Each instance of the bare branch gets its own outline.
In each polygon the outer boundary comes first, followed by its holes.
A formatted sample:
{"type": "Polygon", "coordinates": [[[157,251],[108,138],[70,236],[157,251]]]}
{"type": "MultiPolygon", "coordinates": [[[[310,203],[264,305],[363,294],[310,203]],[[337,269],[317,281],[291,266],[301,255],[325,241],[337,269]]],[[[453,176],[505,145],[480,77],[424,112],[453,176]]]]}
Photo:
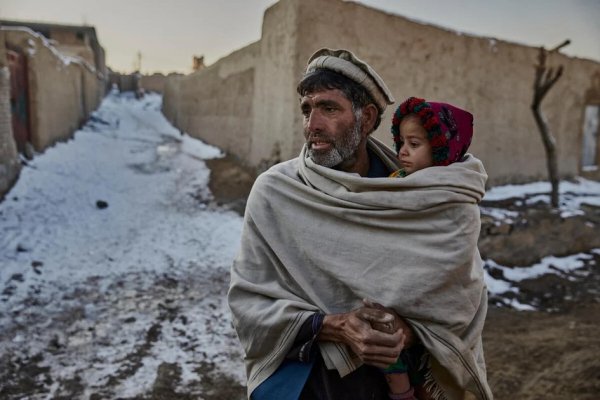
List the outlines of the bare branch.
{"type": "Polygon", "coordinates": [[[570,44],[572,42],[568,39],[567,39],[560,44],[553,48],[554,49],[549,50],[550,53],[557,52],[562,48],[570,44]]]}

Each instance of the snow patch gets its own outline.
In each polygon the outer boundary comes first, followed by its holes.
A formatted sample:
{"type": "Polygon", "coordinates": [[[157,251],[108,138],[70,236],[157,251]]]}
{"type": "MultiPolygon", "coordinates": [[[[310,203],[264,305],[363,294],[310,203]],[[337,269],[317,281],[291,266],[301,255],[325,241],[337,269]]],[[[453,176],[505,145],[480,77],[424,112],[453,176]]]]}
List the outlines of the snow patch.
{"type": "MultiPolygon", "coordinates": [[[[581,207],[583,205],[588,205],[596,207],[600,207],[600,182],[589,180],[578,176],[574,181],[561,181],[559,187],[560,199],[559,211],[562,218],[568,218],[585,214],[581,207]]],[[[499,201],[511,199],[515,199],[515,204],[518,205],[550,204],[550,196],[551,186],[549,182],[544,181],[518,185],[507,185],[495,187],[488,190],[484,196],[483,201],[499,201]]],[[[487,215],[504,223],[513,223],[518,216],[518,213],[501,208],[482,206],[481,209],[482,214],[487,215]]]]}
{"type": "MultiPolygon", "coordinates": [[[[218,369],[241,383],[245,381],[242,350],[234,332],[226,302],[229,268],[239,245],[243,218],[233,212],[213,210],[202,201],[211,195],[207,187],[210,173],[203,160],[223,156],[221,150],[181,133],[169,123],[160,112],[162,97],[150,93],[139,101],[130,93],[122,94],[112,91],[82,129],[76,132],[71,140],[59,143],[33,159],[22,170],[18,181],[0,205],[0,286],[0,330],[4,333],[0,345],[0,354],[11,354],[25,360],[41,353],[53,382],[80,376],[87,397],[107,385],[110,378],[117,381],[109,398],[141,396],[149,392],[161,363],[177,363],[181,368],[181,385],[192,385],[200,379],[194,369],[203,362],[214,363],[218,369]],[[149,328],[155,325],[156,337],[149,339],[149,328]],[[138,366],[127,359],[141,358],[138,366]]],[[[50,398],[59,386],[47,386],[50,398]]]]}
{"type": "MultiPolygon", "coordinates": [[[[61,61],[64,66],[67,66],[72,63],[79,64],[85,67],[90,71],[96,73],[96,68],[80,57],[72,56],[68,56],[62,53],[54,46],[50,40],[41,34],[27,27],[23,26],[6,27],[2,26],[0,30],[9,31],[16,31],[25,32],[32,36],[40,42],[42,46],[46,47],[51,52],[61,61]]],[[[28,46],[27,51],[30,56],[34,56],[37,52],[37,45],[35,40],[29,38],[27,41],[28,46]]]]}

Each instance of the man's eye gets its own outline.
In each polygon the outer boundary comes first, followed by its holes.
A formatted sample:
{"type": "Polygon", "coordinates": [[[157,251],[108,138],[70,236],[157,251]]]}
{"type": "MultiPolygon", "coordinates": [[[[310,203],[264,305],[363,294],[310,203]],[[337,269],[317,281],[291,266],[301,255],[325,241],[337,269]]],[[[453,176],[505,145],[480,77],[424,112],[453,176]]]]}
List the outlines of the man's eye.
{"type": "Polygon", "coordinates": [[[325,111],[329,113],[335,112],[337,110],[333,107],[325,107],[325,111]]]}

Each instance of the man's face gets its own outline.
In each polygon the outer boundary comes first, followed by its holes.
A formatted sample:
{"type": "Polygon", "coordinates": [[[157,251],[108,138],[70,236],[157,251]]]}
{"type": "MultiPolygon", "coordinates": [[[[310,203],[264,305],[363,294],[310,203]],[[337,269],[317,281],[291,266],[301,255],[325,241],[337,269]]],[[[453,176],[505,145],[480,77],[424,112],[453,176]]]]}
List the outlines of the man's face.
{"type": "Polygon", "coordinates": [[[302,97],[300,105],[303,116],[304,133],[309,155],[314,162],[325,167],[333,167],[354,162],[355,154],[362,139],[361,122],[357,121],[353,112],[351,103],[340,90],[334,89],[310,93],[302,97]]]}

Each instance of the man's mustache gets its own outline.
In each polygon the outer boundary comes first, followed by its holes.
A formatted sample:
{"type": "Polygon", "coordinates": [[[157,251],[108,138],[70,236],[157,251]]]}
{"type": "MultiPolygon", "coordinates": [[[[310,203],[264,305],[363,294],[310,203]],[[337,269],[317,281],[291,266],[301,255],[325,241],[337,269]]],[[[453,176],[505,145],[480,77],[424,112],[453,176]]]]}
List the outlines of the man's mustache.
{"type": "Polygon", "coordinates": [[[321,133],[315,133],[313,134],[305,135],[307,144],[308,143],[319,142],[333,143],[334,141],[327,135],[325,135],[321,133]]]}

